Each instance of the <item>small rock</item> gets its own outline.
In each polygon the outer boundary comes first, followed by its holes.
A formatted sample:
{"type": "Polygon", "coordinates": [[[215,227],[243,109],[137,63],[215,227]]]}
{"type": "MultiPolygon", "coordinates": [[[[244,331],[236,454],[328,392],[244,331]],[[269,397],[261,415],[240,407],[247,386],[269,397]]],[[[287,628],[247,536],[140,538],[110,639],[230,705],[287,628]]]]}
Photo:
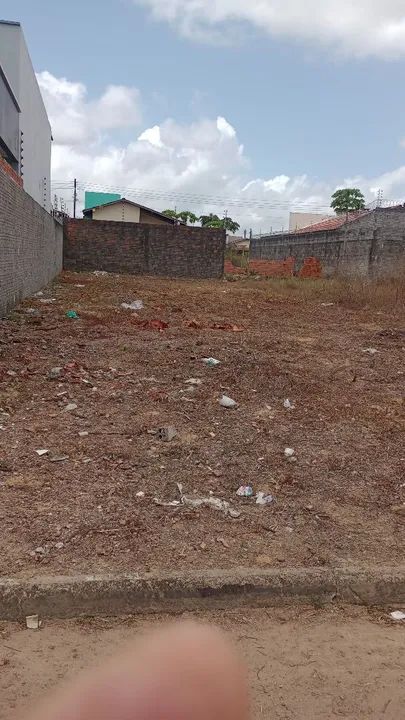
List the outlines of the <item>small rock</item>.
{"type": "Polygon", "coordinates": [[[218,537],[217,540],[218,543],[222,545],[226,548],[229,549],[230,545],[229,544],[226,540],[226,539],[222,537],[218,537]]]}
{"type": "Polygon", "coordinates": [[[38,456],[41,457],[49,453],[49,450],[45,449],[40,449],[35,451],[38,456]]]}
{"type": "Polygon", "coordinates": [[[60,377],[63,370],[63,368],[61,367],[55,367],[51,369],[48,374],[48,379],[53,380],[55,380],[59,378],[60,377]]]}
{"type": "Polygon", "coordinates": [[[202,550],[206,550],[207,548],[207,547],[206,543],[202,542],[200,545],[200,549],[202,550]]]}
{"type": "Polygon", "coordinates": [[[169,442],[177,435],[177,431],[175,427],[173,426],[167,426],[165,427],[159,428],[158,433],[158,435],[159,439],[165,442],[169,442]]]}
{"type": "Polygon", "coordinates": [[[66,405],[64,409],[64,412],[71,412],[77,409],[78,405],[74,403],[69,403],[71,404],[66,405]]]}
{"type": "Polygon", "coordinates": [[[87,431],[83,431],[79,432],[79,437],[83,438],[88,436],[89,434],[89,432],[87,431]]]}
{"type": "Polygon", "coordinates": [[[227,409],[233,409],[237,407],[238,405],[236,401],[229,397],[225,395],[223,395],[219,400],[219,404],[223,407],[227,409]]]}
{"type": "Polygon", "coordinates": [[[63,542],[59,542],[55,544],[55,548],[58,550],[60,550],[64,547],[64,543],[63,542]]]}
{"type": "Polygon", "coordinates": [[[192,378],[188,380],[187,379],[186,384],[193,386],[198,386],[202,384],[202,379],[192,378]]]}
{"type": "Polygon", "coordinates": [[[295,450],[291,448],[286,448],[284,452],[284,454],[286,458],[290,458],[294,456],[295,454],[295,450]]]}
{"type": "Polygon", "coordinates": [[[50,462],[54,463],[58,463],[63,462],[69,460],[69,456],[65,456],[55,456],[50,458],[50,462]]]}
{"type": "Polygon", "coordinates": [[[6,374],[11,377],[16,377],[17,375],[18,374],[14,371],[10,370],[8,370],[6,374]]]}
{"type": "Polygon", "coordinates": [[[143,491],[138,491],[140,492],[136,493],[136,497],[140,498],[144,498],[145,496],[145,492],[143,491]]]}
{"type": "Polygon", "coordinates": [[[260,555],[256,558],[256,562],[257,566],[262,567],[266,567],[273,566],[274,562],[272,558],[268,555],[260,555]]]}
{"type": "Polygon", "coordinates": [[[391,618],[396,621],[405,621],[405,613],[401,611],[395,611],[390,613],[391,618]]]}

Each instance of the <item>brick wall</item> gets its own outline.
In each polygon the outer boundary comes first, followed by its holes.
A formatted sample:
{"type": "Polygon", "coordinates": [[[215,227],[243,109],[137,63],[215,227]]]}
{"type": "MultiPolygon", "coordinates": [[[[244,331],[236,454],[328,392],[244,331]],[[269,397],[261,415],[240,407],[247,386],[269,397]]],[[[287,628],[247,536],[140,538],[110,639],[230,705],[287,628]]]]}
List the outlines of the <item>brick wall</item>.
{"type": "Polygon", "coordinates": [[[63,228],[14,181],[0,166],[0,317],[22,299],[38,291],[55,277],[62,270],[63,238],[63,228]]]}
{"type": "Polygon", "coordinates": [[[0,156],[0,168],[2,168],[5,172],[7,174],[21,187],[23,186],[23,181],[22,177],[18,174],[4,158],[0,156]]]}
{"type": "Polygon", "coordinates": [[[170,225],[155,225],[120,222],[69,219],[64,225],[64,268],[81,271],[99,269],[111,272],[176,277],[219,278],[223,276],[225,241],[225,231],[217,229],[196,228],[170,225]]]}
{"type": "Polygon", "coordinates": [[[397,208],[380,208],[375,211],[346,224],[337,230],[308,233],[277,235],[252,240],[250,251],[251,264],[258,273],[260,264],[268,266],[270,262],[276,263],[279,268],[281,263],[294,261],[292,270],[293,274],[309,277],[314,275],[327,277],[335,274],[354,275],[365,277],[378,277],[397,272],[399,268],[405,264],[405,207],[397,208]]]}

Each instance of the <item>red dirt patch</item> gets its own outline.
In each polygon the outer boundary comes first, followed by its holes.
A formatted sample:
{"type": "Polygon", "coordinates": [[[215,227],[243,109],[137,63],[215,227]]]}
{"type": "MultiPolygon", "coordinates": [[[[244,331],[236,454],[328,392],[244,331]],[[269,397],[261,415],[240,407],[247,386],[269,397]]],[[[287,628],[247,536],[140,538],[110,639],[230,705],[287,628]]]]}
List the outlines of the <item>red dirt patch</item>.
{"type": "Polygon", "coordinates": [[[255,565],[261,555],[271,564],[322,565],[356,562],[397,564],[403,557],[404,516],[391,509],[404,501],[404,355],[403,314],[394,310],[347,309],[339,305],[325,306],[315,295],[294,300],[294,291],[282,298],[265,282],[166,281],[153,278],[64,274],[46,296],[28,300],[0,324],[0,514],[2,545],[0,572],[6,575],[186,568],[255,565]],[[163,507],[153,502],[178,500],[177,482],[188,497],[214,496],[229,503],[242,514],[236,519],[210,507],[163,507]],[[262,507],[235,495],[241,484],[274,496],[273,504],[262,507]],[[122,302],[141,297],[145,306],[134,323],[133,312],[121,309],[122,302]],[[156,430],[173,424],[179,434],[170,442],[159,441],[156,430]],[[158,319],[169,326],[162,332],[144,331],[138,323],[158,319]],[[224,410],[217,401],[223,393],[238,401],[237,410],[224,410]],[[222,362],[217,368],[207,367],[201,360],[212,356],[222,362]],[[213,326],[247,328],[238,333],[209,328],[213,326]],[[283,451],[293,447],[296,461],[287,461],[283,451]],[[77,310],[79,321],[65,318],[67,309],[77,310]],[[47,379],[52,368],[61,368],[54,380],[47,379]],[[286,410],[283,403],[288,398],[296,409],[286,410]],[[48,295],[57,299],[51,304],[40,303],[48,295]],[[35,451],[41,449],[50,451],[40,458],[35,451]],[[191,317],[196,325],[185,327],[191,317]]]}

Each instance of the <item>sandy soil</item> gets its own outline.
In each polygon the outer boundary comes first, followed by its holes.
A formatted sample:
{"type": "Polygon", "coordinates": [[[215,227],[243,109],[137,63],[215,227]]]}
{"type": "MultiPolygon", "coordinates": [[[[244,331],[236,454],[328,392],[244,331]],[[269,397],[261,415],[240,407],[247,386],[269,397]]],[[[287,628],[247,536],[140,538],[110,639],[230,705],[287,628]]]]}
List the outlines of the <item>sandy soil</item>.
{"type": "MultiPolygon", "coordinates": [[[[231,634],[246,660],[252,694],[253,718],[274,718],[310,720],[338,717],[354,720],[396,720],[402,716],[405,702],[404,675],[405,671],[404,654],[405,624],[395,624],[387,619],[387,613],[369,612],[362,609],[344,608],[329,610],[298,609],[248,611],[246,617],[236,612],[197,615],[202,620],[218,624],[231,634]]],[[[8,624],[0,625],[0,720],[11,720],[16,709],[28,705],[49,689],[117,650],[123,643],[136,640],[137,635],[151,625],[160,622],[163,618],[117,618],[56,622],[46,622],[39,633],[8,624]]]]}
{"type": "Polygon", "coordinates": [[[42,295],[28,300],[0,324],[0,573],[10,576],[83,572],[248,566],[367,564],[395,564],[403,558],[405,515],[395,507],[405,502],[404,399],[404,316],[393,309],[377,311],[321,302],[328,299],[309,295],[306,300],[277,295],[268,282],[180,282],[136,277],[69,273],[42,295]],[[154,502],[179,500],[177,482],[181,482],[187,497],[215,497],[230,503],[240,517],[231,517],[211,507],[164,507],[154,502]],[[264,507],[235,495],[241,484],[274,496],[273,503],[264,507]],[[170,443],[158,440],[158,427],[174,425],[179,433],[170,443]],[[217,401],[224,392],[240,404],[236,410],[223,409],[217,401]],[[136,313],[121,308],[121,303],[141,298],[146,308],[136,313]],[[201,359],[212,355],[222,362],[218,368],[205,367],[201,359]],[[283,455],[287,446],[296,452],[291,461],[283,455]],[[76,310],[80,319],[67,319],[68,310],[76,310]],[[48,377],[54,367],[60,368],[55,380],[48,377]],[[168,327],[155,327],[154,320],[162,320],[168,327]],[[284,409],[287,397],[296,408],[284,409]],[[50,451],[40,458],[36,450],[50,451]]]}

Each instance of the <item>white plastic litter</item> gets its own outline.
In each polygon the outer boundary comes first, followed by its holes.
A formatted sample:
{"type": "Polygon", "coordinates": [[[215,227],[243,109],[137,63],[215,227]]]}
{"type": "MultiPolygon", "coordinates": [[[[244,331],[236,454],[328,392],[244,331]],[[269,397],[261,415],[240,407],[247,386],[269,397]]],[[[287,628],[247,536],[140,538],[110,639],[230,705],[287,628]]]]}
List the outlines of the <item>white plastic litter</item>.
{"type": "Polygon", "coordinates": [[[405,613],[401,611],[395,611],[391,613],[390,614],[390,615],[393,620],[400,621],[405,621],[405,613]]]}
{"type": "Polygon", "coordinates": [[[378,353],[378,351],[376,348],[368,347],[370,348],[363,349],[362,352],[367,354],[374,355],[378,353]]]}
{"type": "Polygon", "coordinates": [[[285,409],[290,410],[291,410],[295,409],[295,405],[293,405],[289,399],[286,399],[283,404],[285,409]]]}
{"type": "Polygon", "coordinates": [[[180,500],[176,500],[169,502],[165,502],[155,498],[154,501],[157,505],[165,507],[178,507],[182,505],[196,509],[205,506],[209,507],[222,512],[227,516],[228,515],[233,518],[239,518],[241,513],[231,507],[229,502],[220,499],[212,496],[208,497],[191,498],[183,494],[183,487],[181,483],[177,483],[177,488],[180,495],[180,500]]]}
{"type": "Polygon", "coordinates": [[[38,615],[33,615],[29,616],[26,616],[26,625],[27,629],[34,630],[39,630],[41,625],[38,615]]]}
{"type": "Polygon", "coordinates": [[[208,357],[210,358],[203,358],[202,361],[205,364],[210,367],[215,367],[219,365],[220,363],[220,361],[212,357],[208,357]]]}
{"type": "Polygon", "coordinates": [[[132,310],[134,311],[138,311],[144,309],[144,304],[142,300],[136,300],[130,303],[122,303],[121,307],[124,309],[132,310]]]}
{"type": "Polygon", "coordinates": [[[264,506],[272,503],[274,499],[272,495],[267,495],[263,492],[259,492],[256,496],[256,504],[259,505],[264,506]]]}
{"type": "Polygon", "coordinates": [[[286,458],[290,458],[294,456],[295,454],[295,450],[291,448],[286,448],[284,452],[286,458]]]}
{"type": "Polygon", "coordinates": [[[231,398],[225,395],[223,395],[219,400],[220,405],[225,408],[229,409],[236,408],[237,406],[237,402],[231,398]]]}
{"type": "Polygon", "coordinates": [[[136,493],[136,497],[140,498],[144,498],[145,496],[145,492],[143,491],[138,491],[140,492],[136,493]]]}
{"type": "Polygon", "coordinates": [[[39,449],[35,451],[38,456],[41,457],[49,453],[49,450],[45,449],[39,449]]]}
{"type": "Polygon", "coordinates": [[[254,496],[254,491],[252,487],[250,486],[242,486],[237,490],[236,495],[240,497],[250,498],[254,496]]]}

